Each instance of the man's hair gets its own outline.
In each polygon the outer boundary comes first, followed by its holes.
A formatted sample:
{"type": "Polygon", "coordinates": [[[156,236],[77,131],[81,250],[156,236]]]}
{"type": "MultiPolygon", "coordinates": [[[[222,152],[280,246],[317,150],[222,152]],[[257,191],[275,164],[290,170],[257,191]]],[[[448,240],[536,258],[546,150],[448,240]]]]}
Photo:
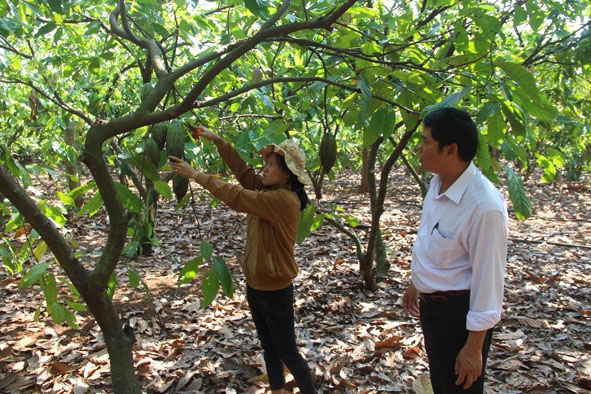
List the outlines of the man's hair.
{"type": "Polygon", "coordinates": [[[423,121],[424,126],[431,128],[431,137],[439,143],[440,149],[451,144],[456,144],[458,148],[458,154],[461,160],[466,162],[470,162],[476,154],[478,145],[478,133],[476,125],[467,112],[456,108],[446,107],[434,111],[428,114],[423,121]]]}

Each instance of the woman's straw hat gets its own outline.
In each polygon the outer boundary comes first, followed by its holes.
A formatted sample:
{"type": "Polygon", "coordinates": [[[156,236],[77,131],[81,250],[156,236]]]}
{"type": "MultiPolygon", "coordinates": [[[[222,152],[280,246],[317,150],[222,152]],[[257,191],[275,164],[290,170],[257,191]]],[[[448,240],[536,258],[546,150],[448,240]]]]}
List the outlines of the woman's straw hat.
{"type": "Polygon", "coordinates": [[[284,157],[288,168],[295,175],[302,184],[307,185],[313,184],[311,180],[307,174],[305,168],[306,159],[305,154],[295,141],[288,139],[278,144],[270,144],[260,149],[259,152],[265,161],[271,153],[276,153],[284,157]]]}

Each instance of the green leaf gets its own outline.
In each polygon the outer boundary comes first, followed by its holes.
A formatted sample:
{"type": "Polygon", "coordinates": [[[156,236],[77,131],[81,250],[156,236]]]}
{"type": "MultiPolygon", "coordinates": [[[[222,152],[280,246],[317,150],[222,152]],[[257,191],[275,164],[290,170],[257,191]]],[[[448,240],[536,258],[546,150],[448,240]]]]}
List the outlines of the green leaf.
{"type": "Polygon", "coordinates": [[[199,270],[200,265],[203,260],[202,256],[198,256],[190,261],[182,268],[180,272],[177,280],[179,285],[188,283],[192,281],[193,279],[197,277],[199,270]]]}
{"type": "Polygon", "coordinates": [[[505,122],[501,114],[498,112],[488,118],[487,125],[487,129],[488,141],[491,146],[495,148],[499,147],[502,143],[504,139],[505,127],[505,122]]]}
{"type": "Polygon", "coordinates": [[[528,218],[531,214],[531,203],[527,195],[521,178],[517,176],[513,170],[508,165],[504,165],[508,189],[509,193],[517,219],[524,220],[528,218]]]}
{"type": "Polygon", "coordinates": [[[56,23],[54,22],[49,22],[45,24],[38,30],[36,35],[34,36],[37,37],[41,37],[53,31],[56,27],[56,23]]]}
{"type": "Polygon", "coordinates": [[[77,302],[66,300],[66,304],[72,309],[78,312],[86,312],[87,310],[87,308],[85,304],[77,302]]]}
{"type": "Polygon", "coordinates": [[[361,92],[361,102],[360,107],[361,109],[359,115],[361,125],[365,122],[371,102],[372,96],[372,92],[371,87],[368,80],[365,76],[361,75],[358,80],[357,85],[361,92]]]}
{"type": "Polygon", "coordinates": [[[40,263],[33,266],[26,274],[21,280],[19,284],[19,288],[22,289],[29,287],[38,282],[43,275],[46,271],[49,266],[49,263],[40,263]]]}
{"type": "Polygon", "coordinates": [[[67,206],[74,207],[76,207],[76,204],[74,199],[68,194],[66,194],[60,191],[57,191],[56,194],[59,200],[67,206]]]}
{"type": "Polygon", "coordinates": [[[472,90],[472,86],[466,86],[459,92],[451,95],[443,99],[439,103],[427,106],[421,111],[421,118],[423,118],[430,113],[436,110],[443,108],[449,107],[453,107],[457,106],[468,93],[472,90]]]}
{"type": "Polygon", "coordinates": [[[537,88],[535,79],[531,73],[526,68],[519,64],[508,62],[502,61],[498,63],[498,66],[502,68],[512,80],[516,82],[519,86],[527,95],[530,99],[537,103],[541,103],[541,97],[538,88],[537,88]]]}
{"type": "Polygon", "coordinates": [[[489,151],[489,147],[485,137],[486,136],[480,135],[478,137],[478,146],[476,155],[479,168],[484,172],[489,170],[491,166],[491,159],[489,151]]]}
{"type": "Polygon", "coordinates": [[[518,107],[521,107],[527,113],[532,116],[536,117],[542,120],[552,120],[558,115],[558,111],[550,104],[545,100],[541,100],[537,103],[532,101],[526,93],[522,89],[518,89],[513,92],[515,101],[518,107]]]}
{"type": "Polygon", "coordinates": [[[59,207],[49,205],[47,200],[41,200],[38,205],[40,209],[46,217],[50,219],[62,228],[66,224],[67,220],[64,215],[64,211],[59,207]]]}
{"type": "Polygon", "coordinates": [[[202,289],[203,299],[200,305],[201,308],[205,308],[211,304],[215,298],[218,292],[219,288],[219,284],[218,279],[213,268],[206,273],[206,274],[202,284],[202,289]]]}
{"type": "Polygon", "coordinates": [[[202,240],[200,244],[200,252],[204,259],[207,260],[211,259],[213,254],[213,246],[208,242],[204,240],[202,240]]]}
{"type": "Polygon", "coordinates": [[[156,180],[154,183],[154,187],[157,192],[164,197],[168,199],[172,198],[172,194],[170,186],[168,183],[160,180],[156,180]]]}
{"type": "Polygon", "coordinates": [[[128,276],[130,283],[130,284],[133,288],[137,288],[140,285],[141,279],[135,270],[128,268],[127,271],[128,276]]]}
{"type": "Polygon", "coordinates": [[[391,107],[380,107],[372,116],[369,125],[364,129],[363,142],[365,147],[371,146],[383,133],[384,139],[388,139],[394,130],[396,119],[396,113],[389,108],[391,107]]]}
{"type": "Polygon", "coordinates": [[[122,251],[122,255],[124,255],[128,257],[128,258],[132,258],[136,255],[137,255],[138,248],[140,247],[140,241],[137,239],[132,239],[124,248],[122,251]]]}
{"type": "Polygon", "coordinates": [[[57,304],[52,308],[51,312],[48,311],[50,314],[54,323],[59,325],[60,324],[65,321],[66,317],[66,310],[61,304],[57,304]]]}
{"type": "Polygon", "coordinates": [[[113,271],[111,274],[107,284],[107,290],[106,288],[107,293],[111,299],[113,298],[117,285],[116,271],[113,271]]]}
{"type": "Polygon", "coordinates": [[[268,18],[269,13],[268,12],[268,5],[266,1],[262,0],[244,0],[244,3],[247,9],[249,10],[255,15],[261,18],[261,19],[265,19],[268,18]]]}
{"type": "Polygon", "coordinates": [[[525,126],[504,102],[502,106],[502,111],[511,126],[511,130],[513,135],[518,136],[525,136],[526,132],[525,126]]]}
{"type": "Polygon", "coordinates": [[[476,124],[479,125],[485,122],[489,116],[490,116],[499,112],[500,110],[500,103],[496,102],[488,102],[490,103],[485,103],[481,108],[478,113],[475,120],[476,124]]]}
{"type": "Polygon", "coordinates": [[[119,197],[124,206],[129,210],[133,212],[140,212],[140,200],[138,196],[134,193],[126,186],[120,183],[116,182],[115,185],[119,197]]]}
{"type": "Polygon", "coordinates": [[[219,256],[215,256],[213,259],[215,273],[225,296],[231,298],[234,293],[234,284],[231,272],[229,270],[223,258],[219,256]]]}
{"type": "Polygon", "coordinates": [[[50,315],[54,307],[57,303],[57,289],[55,277],[51,272],[45,277],[43,287],[43,291],[45,295],[46,308],[50,315]]]}
{"type": "Polygon", "coordinates": [[[38,261],[41,260],[42,256],[46,253],[47,249],[47,245],[45,241],[41,241],[33,250],[33,254],[38,261]]]}
{"type": "Polygon", "coordinates": [[[315,208],[316,210],[315,204],[311,203],[306,208],[300,215],[300,219],[298,223],[298,229],[296,239],[296,243],[299,244],[310,234],[312,225],[314,221],[315,213],[315,208]]]}
{"type": "Polygon", "coordinates": [[[69,327],[76,330],[79,328],[77,323],[76,322],[76,315],[71,311],[65,308],[64,307],[65,315],[65,320],[69,327]]]}
{"type": "Polygon", "coordinates": [[[556,168],[552,162],[545,155],[537,154],[536,157],[536,161],[539,166],[543,169],[543,173],[542,180],[545,183],[551,183],[555,178],[557,174],[556,168]]]}
{"type": "Polygon", "coordinates": [[[81,209],[78,215],[79,217],[83,215],[88,212],[89,216],[91,217],[95,215],[100,209],[103,205],[103,201],[101,196],[100,193],[96,193],[81,209]]]}

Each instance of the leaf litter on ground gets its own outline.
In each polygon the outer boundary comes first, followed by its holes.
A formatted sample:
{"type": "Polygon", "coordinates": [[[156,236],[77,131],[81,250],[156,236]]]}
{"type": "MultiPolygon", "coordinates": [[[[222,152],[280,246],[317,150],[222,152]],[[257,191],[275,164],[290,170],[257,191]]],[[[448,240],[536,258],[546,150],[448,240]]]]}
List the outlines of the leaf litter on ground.
{"type": "MultiPolygon", "coordinates": [[[[244,217],[221,204],[211,208],[209,202],[196,199],[191,206],[176,211],[172,201],[160,200],[157,227],[160,242],[152,256],[125,260],[117,271],[119,285],[114,300],[123,321],[134,329],[137,341],[133,353],[140,384],[145,393],[265,393],[268,387],[262,355],[244,293],[244,283],[239,266],[244,240],[244,217]],[[220,296],[206,309],[201,309],[200,280],[178,286],[177,279],[181,267],[199,253],[200,240],[207,240],[227,263],[237,283],[233,299],[220,296]],[[127,265],[139,273],[150,292],[128,286],[127,265]]],[[[390,271],[374,293],[364,289],[352,244],[348,237],[326,223],[295,248],[301,272],[295,282],[296,296],[295,305],[297,338],[301,351],[309,362],[320,393],[429,393],[428,368],[418,320],[404,316],[400,299],[410,275],[411,248],[420,219],[421,197],[417,189],[403,174],[393,174],[381,226],[389,253],[390,271]]],[[[495,333],[487,371],[487,393],[588,393],[591,388],[591,325],[591,264],[590,185],[585,182],[545,184],[529,181],[526,186],[532,199],[533,215],[522,223],[511,216],[504,317],[495,333]]],[[[88,315],[78,317],[79,331],[56,325],[42,312],[40,322],[34,321],[35,311],[43,301],[38,287],[25,292],[18,290],[18,277],[12,278],[5,269],[0,270],[1,292],[3,299],[0,333],[0,391],[14,393],[110,393],[108,355],[99,329],[88,315]]],[[[358,175],[347,173],[327,185],[322,202],[338,204],[363,224],[354,230],[364,242],[371,218],[366,195],[357,193],[358,175]]],[[[69,225],[85,256],[99,255],[104,237],[105,218],[76,218],[69,225]]],[[[292,377],[286,369],[289,390],[298,392],[292,377]]]]}

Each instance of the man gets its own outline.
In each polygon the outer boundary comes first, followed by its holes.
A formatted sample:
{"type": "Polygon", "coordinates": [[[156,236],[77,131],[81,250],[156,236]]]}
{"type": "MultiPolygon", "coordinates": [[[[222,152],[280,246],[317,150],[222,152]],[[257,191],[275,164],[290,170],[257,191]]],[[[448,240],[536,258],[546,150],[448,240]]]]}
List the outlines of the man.
{"type": "Polygon", "coordinates": [[[507,250],[508,218],[504,197],[472,162],[478,147],[478,130],[467,112],[453,108],[443,108],[427,115],[423,122],[422,140],[418,148],[421,164],[424,169],[435,174],[424,200],[421,222],[413,249],[410,283],[403,296],[403,309],[408,315],[419,315],[429,362],[431,383],[435,394],[460,393],[483,393],[485,368],[494,326],[500,321],[502,305],[507,250]]]}

